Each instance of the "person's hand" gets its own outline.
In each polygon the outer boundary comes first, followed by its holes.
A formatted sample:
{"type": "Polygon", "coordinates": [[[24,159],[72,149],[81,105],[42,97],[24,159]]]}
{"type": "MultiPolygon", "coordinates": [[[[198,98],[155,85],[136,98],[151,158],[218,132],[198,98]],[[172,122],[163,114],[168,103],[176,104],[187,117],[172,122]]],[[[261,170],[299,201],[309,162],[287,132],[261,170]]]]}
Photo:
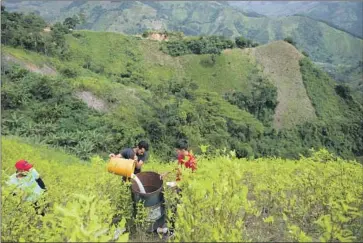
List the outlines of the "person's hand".
{"type": "Polygon", "coordinates": [[[143,164],[143,161],[138,161],[140,162],[135,161],[136,166],[139,170],[142,166],[143,164]]]}
{"type": "Polygon", "coordinates": [[[112,153],[110,154],[109,155],[110,158],[115,157],[115,154],[112,153]]]}

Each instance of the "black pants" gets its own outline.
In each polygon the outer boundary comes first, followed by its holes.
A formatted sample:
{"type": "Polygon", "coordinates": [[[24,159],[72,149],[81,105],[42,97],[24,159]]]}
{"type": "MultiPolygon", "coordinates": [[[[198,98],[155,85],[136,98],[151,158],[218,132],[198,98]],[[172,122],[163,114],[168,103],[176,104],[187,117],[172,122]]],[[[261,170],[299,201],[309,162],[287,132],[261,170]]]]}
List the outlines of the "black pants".
{"type": "Polygon", "coordinates": [[[175,229],[175,225],[177,209],[177,205],[180,204],[181,199],[182,195],[181,192],[183,191],[179,188],[176,188],[177,197],[178,197],[175,204],[171,205],[171,210],[173,214],[168,221],[171,223],[171,229],[169,230],[173,231],[175,229]]]}
{"type": "Polygon", "coordinates": [[[48,207],[48,204],[43,207],[45,208],[41,208],[38,204],[38,202],[34,202],[36,203],[33,203],[33,207],[35,210],[37,215],[45,216],[45,211],[48,207]]]}

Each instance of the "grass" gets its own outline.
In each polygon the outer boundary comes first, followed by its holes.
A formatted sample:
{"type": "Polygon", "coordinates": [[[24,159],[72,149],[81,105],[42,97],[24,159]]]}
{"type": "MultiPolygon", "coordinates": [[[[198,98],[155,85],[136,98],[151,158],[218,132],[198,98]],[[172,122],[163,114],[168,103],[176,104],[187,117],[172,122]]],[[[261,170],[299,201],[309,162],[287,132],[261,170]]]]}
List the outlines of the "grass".
{"type": "Polygon", "coordinates": [[[70,45],[71,55],[70,59],[80,66],[84,65],[86,61],[91,61],[98,66],[103,66],[106,73],[114,74],[125,73],[126,71],[127,63],[140,59],[140,50],[135,40],[131,37],[109,32],[103,32],[101,35],[99,32],[83,31],[79,31],[81,37],[77,38],[68,35],[67,41],[70,45]]]}
{"type": "Polygon", "coordinates": [[[187,74],[200,85],[201,88],[217,92],[221,94],[231,90],[246,91],[251,83],[251,77],[253,74],[257,75],[258,71],[255,65],[253,64],[248,56],[243,54],[240,49],[229,50],[220,55],[214,56],[215,62],[212,55],[199,55],[201,56],[190,55],[181,57],[182,62],[187,74]]]}
{"type": "Polygon", "coordinates": [[[59,65],[60,61],[55,58],[49,57],[30,51],[25,50],[23,49],[15,48],[8,46],[2,45],[1,47],[3,54],[9,54],[19,60],[23,62],[34,64],[40,67],[44,64],[59,65]]]}
{"type": "Polygon", "coordinates": [[[315,108],[317,116],[325,121],[338,120],[345,121],[347,117],[351,117],[349,113],[349,105],[340,97],[336,94],[334,89],[336,84],[327,74],[318,69],[307,59],[302,59],[301,63],[301,67],[302,75],[307,94],[308,94],[315,108]]]}
{"type": "Polygon", "coordinates": [[[172,57],[163,53],[159,50],[159,46],[158,42],[152,41],[142,41],[147,78],[150,82],[157,84],[164,80],[171,79],[184,80],[182,78],[191,79],[197,83],[201,89],[209,91],[217,92],[221,95],[230,90],[247,91],[251,82],[251,77],[258,75],[258,69],[248,56],[243,53],[240,49],[227,50],[220,55],[188,55],[177,57],[172,57]]]}

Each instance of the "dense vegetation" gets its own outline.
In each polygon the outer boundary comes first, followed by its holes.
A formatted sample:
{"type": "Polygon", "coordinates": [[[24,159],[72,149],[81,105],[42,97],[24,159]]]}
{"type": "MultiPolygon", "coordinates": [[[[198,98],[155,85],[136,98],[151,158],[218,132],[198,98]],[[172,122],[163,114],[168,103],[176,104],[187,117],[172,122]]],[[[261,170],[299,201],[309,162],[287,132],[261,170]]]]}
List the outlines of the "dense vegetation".
{"type": "MultiPolygon", "coordinates": [[[[182,137],[190,140],[191,148],[198,153],[200,144],[209,145],[209,154],[221,149],[235,150],[238,157],[280,156],[290,158],[296,158],[301,154],[308,155],[310,148],[326,147],[331,151],[347,159],[362,155],[362,109],[344,86],[335,87],[334,82],[324,73],[316,68],[305,58],[301,63],[301,70],[307,92],[315,108],[318,120],[287,129],[277,130],[273,128],[272,119],[277,102],[277,92],[275,87],[268,82],[251,62],[240,57],[240,52],[217,55],[210,54],[188,55],[179,60],[183,69],[171,65],[174,60],[165,56],[155,56],[159,59],[165,58],[165,65],[152,59],[149,61],[144,53],[150,48],[159,47],[158,43],[109,33],[105,34],[81,32],[61,33],[68,48],[67,60],[61,60],[56,56],[49,58],[5,46],[5,50],[15,55],[28,58],[35,62],[51,62],[59,72],[58,77],[47,77],[7,65],[2,67],[3,74],[2,91],[2,135],[11,134],[33,138],[41,142],[62,147],[84,159],[88,158],[94,153],[105,155],[131,145],[141,138],[145,138],[151,142],[153,153],[165,160],[173,159],[173,143],[182,137]],[[105,102],[109,109],[96,111],[88,107],[76,97],[78,93],[84,91],[91,92],[105,102]],[[239,66],[234,67],[235,63],[243,63],[243,72],[239,66]],[[99,46],[100,43],[107,40],[110,44],[99,46]]],[[[195,40],[210,45],[219,46],[228,41],[214,37],[205,37],[195,40]]],[[[19,28],[10,30],[16,36],[25,29],[20,21],[19,28]]],[[[33,51],[32,44],[24,46],[15,43],[14,45],[33,51]]],[[[150,49],[151,53],[158,50],[150,49]]],[[[30,24],[30,29],[36,28],[30,24]]]]}
{"type": "Polygon", "coordinates": [[[323,69],[327,71],[329,75],[333,77],[333,79],[337,81],[342,84],[349,86],[353,95],[363,106],[363,61],[359,61],[356,65],[348,66],[350,65],[342,65],[335,69],[328,66],[323,66],[323,69]]]}
{"type": "Polygon", "coordinates": [[[207,36],[205,37],[183,39],[165,42],[162,45],[161,50],[166,53],[172,56],[179,56],[189,54],[220,54],[223,50],[232,48],[237,47],[241,48],[254,47],[258,46],[258,44],[254,43],[250,40],[242,37],[236,37],[235,42],[222,36],[207,36]]]}
{"type": "Polygon", "coordinates": [[[172,146],[178,138],[191,138],[193,146],[203,143],[211,145],[211,150],[218,148],[229,147],[228,141],[239,133],[243,134],[244,139],[240,138],[240,143],[247,142],[262,133],[262,125],[249,114],[229,104],[216,94],[205,92],[194,91],[195,84],[186,82],[180,83],[167,83],[157,86],[151,98],[145,102],[150,111],[137,118],[142,126],[134,131],[123,120],[115,120],[114,114],[103,115],[90,109],[82,102],[73,97],[73,89],[70,83],[60,78],[41,77],[37,75],[21,69],[13,68],[5,72],[2,91],[2,135],[13,134],[28,137],[35,137],[46,143],[65,148],[84,158],[94,153],[117,151],[124,146],[130,146],[139,138],[147,136],[152,143],[154,151],[160,156],[165,155],[172,156],[172,146]]]}
{"type": "Polygon", "coordinates": [[[52,30],[49,34],[43,31],[47,25],[43,19],[37,15],[33,14],[26,14],[14,12],[7,12],[4,6],[1,6],[1,43],[7,45],[16,47],[20,46],[26,49],[41,53],[45,55],[55,56],[55,55],[63,59],[67,57],[68,48],[64,36],[65,34],[69,33],[69,29],[64,25],[60,23],[54,24],[51,29],[52,30]]]}
{"type": "Polygon", "coordinates": [[[261,151],[259,156],[266,156],[271,153],[277,156],[290,157],[297,153],[307,154],[307,148],[315,147],[314,148],[324,147],[344,157],[351,158],[353,155],[358,156],[362,156],[363,152],[362,148],[363,142],[363,117],[362,106],[356,102],[350,93],[349,88],[345,86],[337,85],[330,79],[328,75],[315,67],[308,58],[304,58],[300,62],[302,76],[307,93],[315,109],[318,120],[305,123],[290,129],[284,129],[278,132],[265,132],[265,136],[260,140],[257,151],[261,151]]]}
{"type": "MultiPolygon", "coordinates": [[[[361,181],[363,180],[362,165],[337,158],[323,150],[308,158],[303,157],[298,160],[268,159],[260,159],[253,161],[235,158],[233,154],[227,153],[214,158],[204,155],[198,157],[198,170],[193,174],[188,171],[183,171],[183,180],[179,186],[183,189],[176,217],[175,241],[180,242],[210,241],[237,242],[277,242],[288,241],[310,242],[325,241],[355,242],[363,237],[362,232],[363,206],[361,181]]],[[[41,242],[45,241],[64,242],[124,242],[159,241],[157,237],[145,234],[143,230],[145,212],[142,206],[138,205],[138,213],[136,217],[132,216],[132,203],[128,186],[122,183],[119,177],[108,173],[105,168],[105,161],[96,156],[86,163],[62,152],[37,145],[29,145],[17,138],[2,137],[2,241],[10,242],[41,242]],[[48,190],[39,204],[48,206],[44,217],[37,215],[30,203],[21,202],[21,196],[12,196],[13,188],[5,186],[8,176],[14,172],[14,162],[20,158],[19,150],[22,156],[33,163],[45,182],[48,190]],[[116,227],[125,232],[118,239],[114,239],[116,227]],[[121,223],[114,225],[116,215],[121,216],[121,223]]],[[[177,165],[161,163],[151,160],[144,169],[161,173],[171,171],[177,165]]],[[[170,206],[176,203],[176,197],[169,189],[165,188],[166,205],[169,219],[172,215],[170,206]]],[[[167,182],[175,179],[173,173],[166,178],[167,182]]]]}

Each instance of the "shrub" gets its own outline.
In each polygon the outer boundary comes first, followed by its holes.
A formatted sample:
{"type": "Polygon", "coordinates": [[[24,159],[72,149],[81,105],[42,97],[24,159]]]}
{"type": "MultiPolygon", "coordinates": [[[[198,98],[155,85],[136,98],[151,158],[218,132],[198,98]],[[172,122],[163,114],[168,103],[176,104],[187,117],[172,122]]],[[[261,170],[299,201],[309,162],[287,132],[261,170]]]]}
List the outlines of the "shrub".
{"type": "Polygon", "coordinates": [[[197,39],[188,39],[182,40],[184,39],[170,41],[163,43],[161,47],[161,50],[168,54],[172,56],[177,56],[189,54],[220,54],[222,50],[230,48],[234,48],[234,44],[233,41],[226,39],[222,36],[210,36],[206,37],[201,37],[197,39]]]}
{"type": "Polygon", "coordinates": [[[68,78],[76,78],[79,74],[79,72],[77,68],[73,67],[65,67],[60,70],[60,72],[61,74],[68,78]]]}
{"type": "MultiPolygon", "coordinates": [[[[216,157],[204,155],[198,157],[198,169],[194,174],[188,169],[182,168],[182,181],[178,184],[182,190],[180,198],[169,188],[164,188],[166,203],[168,226],[171,226],[170,218],[175,217],[175,242],[204,241],[242,242],[293,241],[311,242],[322,241],[335,241],[354,242],[362,238],[361,223],[363,219],[363,189],[360,183],[363,179],[363,166],[355,162],[343,160],[330,154],[325,150],[321,150],[308,157],[302,157],[297,160],[285,160],[278,158],[265,158],[256,160],[236,159],[232,153],[224,153],[216,157]],[[176,213],[172,209],[173,205],[178,207],[176,213]]],[[[106,161],[94,156],[88,163],[59,151],[33,144],[29,145],[19,139],[2,137],[3,160],[2,165],[2,241],[7,241],[100,242],[112,241],[116,228],[124,232],[116,242],[126,242],[129,237],[138,241],[152,241],[144,232],[146,210],[140,205],[136,205],[138,214],[133,217],[133,207],[129,185],[121,182],[120,177],[109,173],[105,169],[106,161]],[[13,173],[14,162],[19,159],[19,150],[22,157],[32,162],[46,184],[48,191],[38,203],[46,213],[44,217],[37,215],[31,204],[22,202],[21,192],[13,197],[13,189],[5,185],[8,175],[13,173]]],[[[165,164],[152,158],[145,165],[145,171],[171,172],[176,168],[176,164],[165,164]]],[[[175,180],[175,173],[166,176],[165,181],[175,180]]]]}
{"type": "Polygon", "coordinates": [[[284,40],[284,41],[289,43],[295,46],[295,44],[296,44],[292,38],[293,37],[286,37],[284,40]]]}
{"type": "Polygon", "coordinates": [[[305,57],[309,57],[309,55],[306,51],[302,51],[302,53],[305,57]]]}

